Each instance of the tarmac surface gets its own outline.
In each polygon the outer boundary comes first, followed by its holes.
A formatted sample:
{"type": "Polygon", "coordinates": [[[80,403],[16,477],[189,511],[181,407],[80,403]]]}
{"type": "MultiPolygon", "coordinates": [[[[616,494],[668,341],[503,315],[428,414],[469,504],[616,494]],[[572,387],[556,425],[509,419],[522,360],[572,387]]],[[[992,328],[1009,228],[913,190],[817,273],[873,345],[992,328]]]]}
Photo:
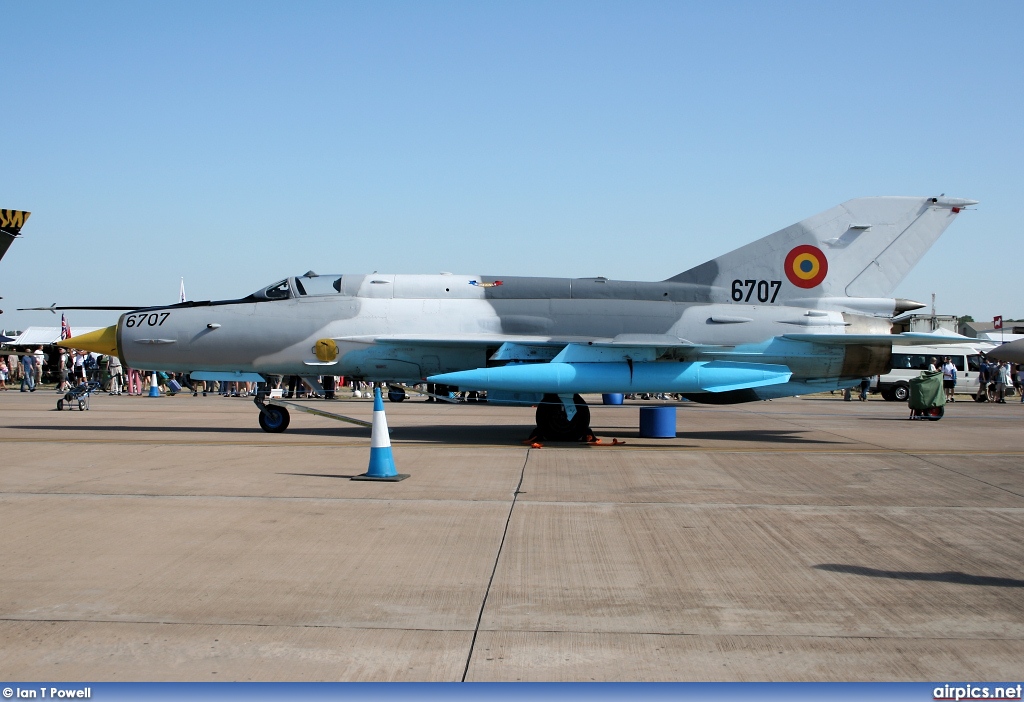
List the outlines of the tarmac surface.
{"type": "MultiPolygon", "coordinates": [[[[397,484],[350,481],[369,464],[369,430],[299,413],[283,435],[261,432],[250,400],[217,397],[94,397],[90,411],[55,411],[56,393],[45,389],[33,394],[0,393],[0,672],[9,680],[382,680],[386,681],[643,680],[1019,680],[1024,668],[1024,404],[953,403],[940,422],[906,421],[906,406],[877,400],[848,403],[827,395],[723,407],[680,405],[677,439],[639,439],[637,405],[591,408],[600,446],[551,444],[535,450],[519,443],[532,429],[532,409],[470,404],[386,403],[397,469],[413,477],[397,484]]],[[[318,401],[319,407],[369,420],[372,402],[318,401]]]]}

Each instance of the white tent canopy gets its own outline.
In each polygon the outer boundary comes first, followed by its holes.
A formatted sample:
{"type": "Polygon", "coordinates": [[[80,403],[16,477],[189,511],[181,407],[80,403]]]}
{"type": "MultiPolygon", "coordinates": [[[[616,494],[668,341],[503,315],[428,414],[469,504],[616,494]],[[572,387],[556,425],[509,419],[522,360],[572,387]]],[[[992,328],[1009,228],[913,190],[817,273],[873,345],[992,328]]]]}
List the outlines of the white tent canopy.
{"type": "MultiPolygon", "coordinates": [[[[33,326],[26,329],[8,344],[12,346],[28,345],[35,346],[52,345],[59,341],[61,336],[61,329],[59,326],[55,327],[39,327],[33,326]]],[[[85,334],[103,328],[101,327],[73,327],[72,332],[74,336],[85,334]]]]}

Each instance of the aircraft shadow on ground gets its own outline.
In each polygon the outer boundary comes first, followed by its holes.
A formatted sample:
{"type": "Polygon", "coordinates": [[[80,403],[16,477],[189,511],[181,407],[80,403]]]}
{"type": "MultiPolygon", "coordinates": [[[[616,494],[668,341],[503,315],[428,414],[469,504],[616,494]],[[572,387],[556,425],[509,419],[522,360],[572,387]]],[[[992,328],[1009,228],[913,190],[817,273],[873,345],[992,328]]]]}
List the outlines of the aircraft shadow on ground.
{"type": "MultiPolygon", "coordinates": [[[[493,445],[518,445],[530,436],[534,425],[435,424],[411,426],[391,426],[391,440],[396,441],[493,445]]],[[[206,434],[255,435],[268,438],[274,435],[262,431],[253,420],[253,427],[237,427],[181,425],[142,426],[138,425],[66,425],[62,426],[26,425],[9,427],[14,429],[63,433],[68,432],[113,433],[117,432],[136,433],[206,434]]],[[[847,442],[807,438],[798,430],[752,430],[678,432],[676,438],[691,441],[701,440],[816,445],[841,445],[847,442]]],[[[333,427],[303,427],[300,419],[287,429],[284,434],[317,437],[354,438],[369,438],[369,428],[340,424],[333,427]]],[[[638,429],[597,427],[594,432],[599,436],[628,439],[639,438],[638,429]]]]}
{"type": "Polygon", "coordinates": [[[25,425],[23,426],[11,426],[10,429],[16,429],[42,431],[51,431],[60,433],[67,432],[127,432],[131,433],[150,432],[159,433],[163,432],[170,433],[250,433],[254,432],[265,433],[256,426],[252,428],[231,427],[195,426],[130,426],[118,425],[96,426],[31,426],[25,425]]]}
{"type": "MultiPolygon", "coordinates": [[[[693,432],[679,431],[676,438],[688,440],[739,441],[769,443],[842,445],[848,442],[806,438],[800,435],[802,432],[795,430],[754,430],[745,430],[697,431],[693,432]]],[[[594,432],[600,436],[606,436],[618,438],[635,438],[639,436],[638,431],[620,428],[608,429],[597,427],[594,432]]]]}
{"type": "Polygon", "coordinates": [[[838,564],[820,564],[812,567],[819,570],[879,578],[939,582],[968,585],[998,587],[1012,587],[1019,588],[1024,587],[1024,580],[1010,578],[973,575],[955,571],[938,572],[891,571],[852,565],[838,564]]]}
{"type": "Polygon", "coordinates": [[[339,474],[321,474],[299,473],[278,473],[278,475],[283,475],[303,477],[325,478],[336,479],[351,479],[357,476],[358,474],[345,475],[339,474]]]}
{"type": "Polygon", "coordinates": [[[441,424],[442,425],[398,426],[391,426],[390,437],[392,441],[403,441],[433,443],[442,443],[520,445],[530,434],[533,429],[533,425],[461,425],[441,424]]]}
{"type": "MultiPolygon", "coordinates": [[[[533,425],[467,425],[443,424],[411,427],[391,427],[390,438],[394,441],[491,445],[521,445],[533,429],[533,425]]],[[[9,429],[44,431],[59,433],[109,433],[124,432],[134,434],[140,433],[253,435],[268,439],[275,435],[261,431],[254,421],[254,427],[183,426],[134,426],[120,425],[90,426],[53,426],[33,425],[13,426],[9,429]]],[[[303,427],[293,425],[283,434],[313,437],[364,439],[368,441],[370,437],[370,428],[342,425],[331,427],[303,427]]]]}

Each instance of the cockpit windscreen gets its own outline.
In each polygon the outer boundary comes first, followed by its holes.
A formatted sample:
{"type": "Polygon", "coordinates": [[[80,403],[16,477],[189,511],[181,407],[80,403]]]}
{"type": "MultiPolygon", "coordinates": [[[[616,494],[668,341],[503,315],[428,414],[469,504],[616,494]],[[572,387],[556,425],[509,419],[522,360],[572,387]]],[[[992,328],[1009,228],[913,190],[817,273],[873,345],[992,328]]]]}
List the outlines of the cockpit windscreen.
{"type": "Polygon", "coordinates": [[[342,276],[338,274],[330,275],[303,276],[295,278],[296,288],[299,294],[308,296],[338,294],[341,290],[342,276]]]}
{"type": "Polygon", "coordinates": [[[249,297],[257,299],[282,300],[294,297],[332,295],[342,293],[342,276],[338,274],[325,275],[307,274],[302,276],[283,280],[266,287],[249,297]]]}

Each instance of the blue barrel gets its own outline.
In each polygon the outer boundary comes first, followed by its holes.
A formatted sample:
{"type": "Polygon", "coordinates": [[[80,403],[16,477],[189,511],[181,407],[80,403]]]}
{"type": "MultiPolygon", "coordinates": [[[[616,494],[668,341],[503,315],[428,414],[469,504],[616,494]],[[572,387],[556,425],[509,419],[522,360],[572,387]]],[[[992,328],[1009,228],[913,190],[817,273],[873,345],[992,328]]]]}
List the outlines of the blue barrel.
{"type": "Polygon", "coordinates": [[[623,393],[608,393],[602,395],[602,400],[604,405],[622,405],[624,397],[623,393]]]}
{"type": "Polygon", "coordinates": [[[645,406],[640,408],[639,435],[643,438],[676,438],[676,406],[645,406]]]}

